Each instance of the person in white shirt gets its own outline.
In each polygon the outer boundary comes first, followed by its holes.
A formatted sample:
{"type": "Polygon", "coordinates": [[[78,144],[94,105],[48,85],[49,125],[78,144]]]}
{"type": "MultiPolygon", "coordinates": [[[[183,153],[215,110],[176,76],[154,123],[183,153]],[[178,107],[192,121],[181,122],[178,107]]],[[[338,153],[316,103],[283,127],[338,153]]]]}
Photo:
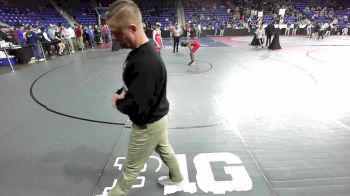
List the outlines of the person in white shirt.
{"type": "Polygon", "coordinates": [[[74,47],[74,43],[76,43],[76,37],[75,33],[74,28],[70,27],[67,29],[70,35],[70,39],[68,40],[70,48],[71,48],[72,53],[75,53],[74,47]]]}
{"type": "Polygon", "coordinates": [[[197,27],[196,32],[198,39],[200,37],[202,32],[202,27],[200,23],[197,27]]]}
{"type": "Polygon", "coordinates": [[[256,30],[255,35],[256,33],[256,39],[258,39],[260,44],[261,47],[262,45],[262,49],[264,47],[264,43],[263,39],[265,38],[265,28],[264,30],[263,25],[262,25],[256,30]]]}
{"type": "Polygon", "coordinates": [[[344,36],[348,35],[348,28],[346,27],[342,29],[342,35],[344,36]]]}
{"type": "Polygon", "coordinates": [[[69,48],[68,46],[69,52],[73,53],[72,47],[73,43],[71,46],[72,39],[71,41],[72,36],[68,30],[69,29],[66,29],[63,25],[62,27],[61,34],[63,37],[66,43],[67,45],[68,43],[69,48]]]}
{"type": "Polygon", "coordinates": [[[180,28],[178,24],[175,24],[175,28],[173,30],[174,45],[173,49],[173,53],[175,53],[175,49],[177,53],[178,51],[179,46],[180,38],[183,33],[182,29],[180,28]]]}

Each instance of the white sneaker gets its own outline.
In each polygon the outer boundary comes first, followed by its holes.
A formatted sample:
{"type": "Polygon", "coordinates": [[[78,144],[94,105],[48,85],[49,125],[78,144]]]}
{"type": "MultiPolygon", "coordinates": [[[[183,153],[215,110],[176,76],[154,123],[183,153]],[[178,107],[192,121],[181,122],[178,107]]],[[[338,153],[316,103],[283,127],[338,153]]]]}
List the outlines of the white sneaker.
{"type": "Polygon", "coordinates": [[[183,186],[183,180],[179,182],[175,182],[171,181],[169,177],[167,176],[163,176],[158,178],[158,183],[164,186],[167,185],[175,185],[181,187],[183,186]]]}
{"type": "Polygon", "coordinates": [[[28,63],[28,64],[32,64],[36,63],[35,59],[31,59],[28,63]]]}
{"type": "Polygon", "coordinates": [[[38,60],[41,62],[46,61],[43,59],[45,58],[42,58],[38,60]]]}

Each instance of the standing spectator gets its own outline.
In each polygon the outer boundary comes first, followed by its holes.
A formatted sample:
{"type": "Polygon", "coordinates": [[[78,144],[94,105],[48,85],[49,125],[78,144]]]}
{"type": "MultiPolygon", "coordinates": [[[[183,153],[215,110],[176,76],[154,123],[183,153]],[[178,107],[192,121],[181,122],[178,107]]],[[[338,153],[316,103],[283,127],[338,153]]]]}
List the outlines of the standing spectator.
{"type": "Polygon", "coordinates": [[[99,45],[102,43],[101,38],[101,34],[102,36],[101,30],[98,25],[95,25],[93,29],[94,33],[95,39],[96,44],[99,45]]]}
{"type": "Polygon", "coordinates": [[[108,33],[109,35],[108,28],[107,24],[105,24],[102,29],[102,33],[103,37],[105,43],[109,43],[109,36],[108,33]]]}
{"type": "Polygon", "coordinates": [[[87,29],[88,38],[90,43],[90,47],[93,48],[95,47],[94,31],[92,28],[92,25],[89,25],[89,27],[87,29]]]}
{"type": "Polygon", "coordinates": [[[31,26],[30,29],[27,30],[26,33],[27,44],[31,46],[34,56],[36,59],[36,61],[44,61],[41,50],[40,49],[38,37],[34,31],[34,30],[31,26]]]}
{"type": "Polygon", "coordinates": [[[292,35],[295,36],[296,35],[299,28],[299,24],[297,21],[294,25],[293,32],[292,30],[292,35]]]}
{"type": "Polygon", "coordinates": [[[71,39],[71,35],[69,31],[67,30],[65,26],[62,26],[61,31],[61,35],[65,41],[68,45],[68,47],[69,51],[73,53],[72,50],[73,52],[72,46],[73,44],[71,39]]]}
{"type": "Polygon", "coordinates": [[[285,32],[285,36],[289,35],[290,33],[291,25],[292,24],[288,22],[287,25],[286,31],[285,32]]]}
{"type": "Polygon", "coordinates": [[[221,26],[217,23],[215,23],[215,29],[214,27],[215,35],[215,36],[219,33],[220,27],[221,26]]]}
{"type": "Polygon", "coordinates": [[[107,24],[108,37],[109,43],[112,42],[112,36],[111,31],[108,25],[107,24]]]}
{"type": "Polygon", "coordinates": [[[311,23],[309,24],[308,24],[306,28],[307,34],[307,38],[310,39],[312,38],[312,26],[313,28],[312,23],[311,23]]]}
{"type": "Polygon", "coordinates": [[[76,37],[76,36],[75,32],[74,27],[71,26],[67,29],[69,33],[71,36],[71,40],[70,38],[69,44],[72,50],[72,53],[75,53],[75,46],[77,42],[76,37]]]}
{"type": "Polygon", "coordinates": [[[224,24],[221,24],[220,29],[220,36],[223,36],[224,34],[225,28],[224,24]]]}
{"type": "Polygon", "coordinates": [[[21,46],[24,46],[26,41],[24,35],[23,26],[21,26],[16,30],[17,32],[17,37],[18,41],[21,46]]]}
{"type": "Polygon", "coordinates": [[[75,25],[75,32],[77,40],[78,48],[81,50],[85,49],[84,48],[83,36],[83,32],[80,25],[75,25]]]}

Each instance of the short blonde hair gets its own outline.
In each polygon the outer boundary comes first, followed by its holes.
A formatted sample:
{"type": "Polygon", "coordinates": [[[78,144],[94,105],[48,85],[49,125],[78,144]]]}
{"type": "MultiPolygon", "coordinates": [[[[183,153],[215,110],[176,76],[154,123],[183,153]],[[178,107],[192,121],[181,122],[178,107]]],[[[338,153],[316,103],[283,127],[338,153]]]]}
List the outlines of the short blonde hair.
{"type": "Polygon", "coordinates": [[[139,8],[135,2],[131,0],[118,0],[116,1],[110,5],[109,10],[107,13],[107,20],[113,19],[117,20],[120,25],[124,27],[125,27],[131,24],[134,24],[140,27],[142,27],[142,17],[141,12],[139,8]]]}

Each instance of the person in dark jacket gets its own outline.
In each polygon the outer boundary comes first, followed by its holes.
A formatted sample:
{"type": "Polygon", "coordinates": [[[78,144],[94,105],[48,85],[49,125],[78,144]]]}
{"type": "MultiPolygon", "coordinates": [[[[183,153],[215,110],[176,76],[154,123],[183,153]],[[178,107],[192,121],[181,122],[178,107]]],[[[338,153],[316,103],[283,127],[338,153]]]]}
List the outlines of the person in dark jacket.
{"type": "Polygon", "coordinates": [[[93,25],[89,25],[89,27],[87,29],[88,38],[90,43],[90,47],[93,48],[94,48],[96,44],[95,41],[94,36],[95,38],[94,31],[94,30],[92,26],[93,25]]]}
{"type": "Polygon", "coordinates": [[[26,33],[27,44],[30,45],[33,51],[34,56],[36,59],[36,61],[44,61],[41,50],[39,44],[40,44],[39,41],[37,34],[35,33],[33,28],[30,28],[26,33]]]}
{"type": "Polygon", "coordinates": [[[282,49],[280,44],[279,37],[280,33],[280,29],[279,27],[275,29],[274,37],[269,47],[267,48],[273,50],[279,49],[282,49]]]}
{"type": "Polygon", "coordinates": [[[40,33],[37,33],[38,38],[43,48],[44,54],[44,56],[46,52],[50,58],[54,58],[52,49],[51,49],[53,45],[50,39],[49,39],[47,31],[43,25],[40,29],[41,30],[40,33]]]}
{"type": "Polygon", "coordinates": [[[99,45],[102,43],[101,40],[101,30],[98,25],[95,25],[93,28],[95,42],[98,46],[99,45]]]}
{"type": "Polygon", "coordinates": [[[318,33],[316,34],[319,35],[319,32],[321,28],[320,24],[317,23],[314,28],[314,34],[318,33]]]}
{"type": "Polygon", "coordinates": [[[24,33],[23,28],[24,27],[20,27],[16,30],[17,36],[18,41],[21,46],[24,46],[26,41],[25,41],[23,33],[24,33]]]}
{"type": "Polygon", "coordinates": [[[268,47],[271,43],[272,34],[274,33],[275,29],[275,28],[272,22],[270,23],[269,23],[265,30],[267,39],[266,42],[266,47],[268,47]]]}
{"type": "Polygon", "coordinates": [[[323,41],[324,37],[325,31],[324,25],[321,26],[320,24],[320,28],[318,30],[318,36],[319,34],[318,38],[319,40],[321,36],[323,41]]]}
{"type": "Polygon", "coordinates": [[[118,0],[111,5],[107,16],[107,23],[110,28],[113,35],[121,45],[122,47],[132,49],[125,61],[123,68],[123,86],[113,95],[112,106],[128,116],[133,123],[128,148],[128,152],[123,167],[122,171],[116,185],[108,194],[110,196],[126,196],[147,160],[154,150],[158,153],[163,161],[169,168],[169,176],[164,176],[158,179],[158,182],[163,185],[182,186],[183,178],[180,172],[179,166],[174,152],[168,141],[167,126],[168,121],[167,114],[169,110],[169,103],[166,97],[167,77],[166,68],[162,59],[155,49],[154,45],[147,37],[143,30],[141,13],[137,5],[132,0],[118,0]]]}

